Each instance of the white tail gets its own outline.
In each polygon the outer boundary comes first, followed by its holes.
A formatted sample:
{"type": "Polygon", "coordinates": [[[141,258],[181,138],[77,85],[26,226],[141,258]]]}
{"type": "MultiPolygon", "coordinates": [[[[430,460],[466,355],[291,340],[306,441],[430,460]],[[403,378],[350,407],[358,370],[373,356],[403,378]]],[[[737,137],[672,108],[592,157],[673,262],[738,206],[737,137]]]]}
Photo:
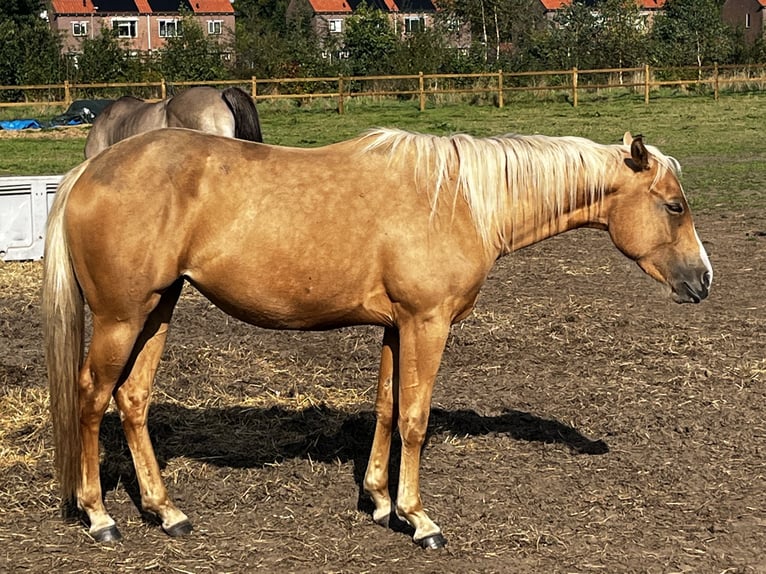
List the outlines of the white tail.
{"type": "Polygon", "coordinates": [[[81,479],[80,457],[81,449],[78,398],[78,380],[83,358],[84,338],[84,303],[81,291],[72,267],[65,229],[65,209],[70,191],[88,164],[87,161],[67,173],[59,186],[47,223],[42,290],[42,322],[54,436],[55,457],[62,498],[65,503],[74,499],[81,479]]]}

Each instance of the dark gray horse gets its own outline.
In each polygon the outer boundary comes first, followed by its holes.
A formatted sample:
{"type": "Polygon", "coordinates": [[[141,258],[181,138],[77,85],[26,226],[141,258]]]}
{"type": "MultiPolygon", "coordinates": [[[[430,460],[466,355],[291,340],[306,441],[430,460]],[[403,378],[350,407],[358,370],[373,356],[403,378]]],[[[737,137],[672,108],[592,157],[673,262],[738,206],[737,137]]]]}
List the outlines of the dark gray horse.
{"type": "Polygon", "coordinates": [[[130,96],[124,96],[115,101],[96,117],[87,139],[85,147],[85,157],[89,158],[115,143],[138,133],[165,127],[183,127],[229,137],[258,142],[263,141],[256,107],[251,97],[242,89],[233,86],[221,91],[211,87],[202,86],[190,88],[173,97],[154,103],[149,102],[130,96]]]}

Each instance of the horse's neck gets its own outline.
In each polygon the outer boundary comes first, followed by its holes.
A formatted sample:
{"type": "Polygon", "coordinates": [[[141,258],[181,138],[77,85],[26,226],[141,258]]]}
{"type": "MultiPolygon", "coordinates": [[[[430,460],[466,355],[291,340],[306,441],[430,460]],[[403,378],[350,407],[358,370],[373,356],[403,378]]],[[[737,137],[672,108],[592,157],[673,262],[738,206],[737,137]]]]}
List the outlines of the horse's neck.
{"type": "Polygon", "coordinates": [[[521,202],[514,210],[514,214],[506,234],[506,248],[502,251],[506,253],[518,250],[567,231],[581,227],[607,228],[603,210],[603,199],[607,193],[583,188],[579,186],[573,203],[567,198],[562,205],[548,202],[544,199],[538,198],[521,202]]]}

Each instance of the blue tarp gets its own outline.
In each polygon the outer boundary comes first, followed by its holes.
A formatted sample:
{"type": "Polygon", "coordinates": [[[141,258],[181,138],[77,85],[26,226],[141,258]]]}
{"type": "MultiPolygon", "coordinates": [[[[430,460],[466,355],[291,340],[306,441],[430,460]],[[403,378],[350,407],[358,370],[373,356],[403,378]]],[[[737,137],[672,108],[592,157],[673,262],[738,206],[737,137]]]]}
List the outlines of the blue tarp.
{"type": "Polygon", "coordinates": [[[0,129],[7,130],[15,130],[49,128],[59,126],[67,126],[79,125],[85,123],[92,123],[96,116],[114,100],[100,99],[102,100],[77,100],[72,103],[64,114],[55,117],[49,121],[41,122],[35,119],[19,119],[4,121],[0,121],[0,129]]]}
{"type": "Polygon", "coordinates": [[[17,120],[0,121],[0,128],[7,130],[20,130],[34,128],[42,128],[41,124],[35,119],[15,119],[17,120]]]}

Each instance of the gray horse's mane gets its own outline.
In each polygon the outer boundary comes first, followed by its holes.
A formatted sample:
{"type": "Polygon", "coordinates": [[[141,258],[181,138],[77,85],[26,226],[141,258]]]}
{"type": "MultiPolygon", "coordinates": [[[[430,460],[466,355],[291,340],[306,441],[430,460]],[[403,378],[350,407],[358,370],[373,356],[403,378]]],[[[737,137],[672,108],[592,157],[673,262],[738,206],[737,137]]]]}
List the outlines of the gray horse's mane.
{"type": "MultiPolygon", "coordinates": [[[[362,136],[363,150],[387,149],[393,163],[401,153],[414,154],[416,164],[419,168],[418,180],[427,182],[434,210],[450,173],[457,174],[453,198],[461,194],[467,203],[480,236],[486,244],[506,246],[513,237],[506,237],[508,224],[517,209],[528,209],[535,205],[535,212],[525,212],[525,216],[533,217],[540,223],[551,222],[562,214],[566,205],[574,204],[581,189],[589,191],[589,205],[598,204],[613,180],[615,170],[629,151],[626,145],[603,145],[584,138],[509,134],[493,137],[479,138],[464,134],[438,136],[382,128],[369,131],[362,136]]],[[[663,154],[654,146],[645,146],[659,164],[655,183],[669,170],[679,177],[680,167],[676,160],[663,154]]]]}

